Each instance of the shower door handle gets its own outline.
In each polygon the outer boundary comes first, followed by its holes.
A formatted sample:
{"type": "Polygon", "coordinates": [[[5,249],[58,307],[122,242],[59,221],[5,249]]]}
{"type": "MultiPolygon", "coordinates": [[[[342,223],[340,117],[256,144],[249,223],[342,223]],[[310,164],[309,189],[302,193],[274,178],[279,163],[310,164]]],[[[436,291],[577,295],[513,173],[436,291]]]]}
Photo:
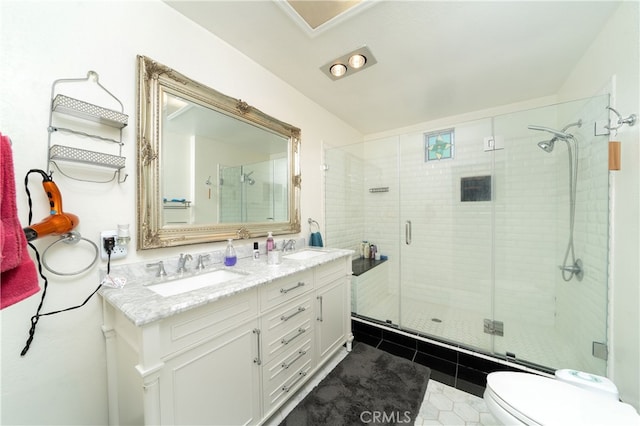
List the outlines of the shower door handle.
{"type": "Polygon", "coordinates": [[[410,245],[412,240],[412,225],[411,221],[407,220],[405,224],[405,243],[408,245],[410,245]]]}

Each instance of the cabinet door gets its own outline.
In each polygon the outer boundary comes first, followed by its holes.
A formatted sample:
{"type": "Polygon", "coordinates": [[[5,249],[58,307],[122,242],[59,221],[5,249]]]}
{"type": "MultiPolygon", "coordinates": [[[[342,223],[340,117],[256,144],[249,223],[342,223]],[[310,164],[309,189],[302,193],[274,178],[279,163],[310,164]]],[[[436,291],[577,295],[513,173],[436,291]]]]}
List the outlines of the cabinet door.
{"type": "Polygon", "coordinates": [[[346,341],[347,327],[347,323],[349,316],[347,309],[347,290],[346,279],[342,278],[319,289],[316,294],[317,298],[317,312],[316,321],[318,356],[318,363],[320,364],[340,346],[346,341]]]}
{"type": "Polygon", "coordinates": [[[261,417],[260,400],[260,367],[255,361],[259,357],[258,334],[254,331],[257,327],[257,321],[253,321],[166,360],[160,376],[161,412],[161,424],[196,425],[242,425],[259,423],[261,417]]]}

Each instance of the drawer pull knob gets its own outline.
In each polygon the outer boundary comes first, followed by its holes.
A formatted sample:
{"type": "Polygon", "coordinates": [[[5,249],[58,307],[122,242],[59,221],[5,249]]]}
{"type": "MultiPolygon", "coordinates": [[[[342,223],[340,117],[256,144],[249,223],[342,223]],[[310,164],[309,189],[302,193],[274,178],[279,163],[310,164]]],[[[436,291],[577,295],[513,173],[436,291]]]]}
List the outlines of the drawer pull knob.
{"type": "Polygon", "coordinates": [[[305,355],[306,355],[307,352],[302,350],[300,350],[295,358],[288,363],[283,363],[282,366],[283,369],[287,369],[292,365],[299,359],[305,355]]]}
{"type": "Polygon", "coordinates": [[[285,294],[291,291],[304,286],[305,284],[304,282],[300,281],[294,286],[290,288],[286,289],[283,288],[279,291],[283,294],[285,294]]]}
{"type": "Polygon", "coordinates": [[[299,381],[304,377],[305,377],[307,373],[303,371],[301,371],[298,375],[297,379],[293,381],[290,385],[286,386],[283,386],[282,389],[285,392],[289,392],[296,384],[299,381]]]}
{"type": "Polygon", "coordinates": [[[305,311],[307,309],[303,307],[298,307],[297,311],[296,311],[292,314],[288,316],[284,316],[284,314],[281,318],[281,321],[286,321],[300,313],[305,311]]]}
{"type": "Polygon", "coordinates": [[[302,328],[299,328],[297,334],[287,340],[288,339],[282,339],[281,342],[282,344],[287,345],[295,339],[305,333],[306,329],[302,328]]]}

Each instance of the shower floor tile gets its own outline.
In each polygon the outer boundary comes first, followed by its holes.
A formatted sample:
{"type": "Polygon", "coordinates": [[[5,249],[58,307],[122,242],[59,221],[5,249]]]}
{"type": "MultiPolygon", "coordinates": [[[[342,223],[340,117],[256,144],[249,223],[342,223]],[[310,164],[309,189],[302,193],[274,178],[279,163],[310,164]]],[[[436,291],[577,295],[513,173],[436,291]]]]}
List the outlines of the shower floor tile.
{"type": "Polygon", "coordinates": [[[565,339],[559,335],[553,327],[536,324],[529,324],[513,319],[504,321],[504,336],[493,336],[484,332],[484,316],[478,313],[461,310],[457,310],[432,304],[409,302],[403,307],[402,318],[402,327],[414,331],[431,335],[486,351],[502,355],[508,352],[515,354],[517,358],[540,365],[552,368],[562,368],[569,365],[589,371],[589,366],[576,366],[575,353],[565,339]],[[438,321],[432,321],[435,317],[438,321]]]}
{"type": "Polygon", "coordinates": [[[381,321],[392,321],[395,326],[399,324],[405,329],[458,343],[486,352],[495,353],[503,356],[508,352],[515,354],[516,358],[553,369],[570,367],[597,373],[593,366],[594,362],[590,353],[584,355],[582,366],[576,358],[575,351],[553,327],[539,324],[530,324],[514,319],[504,320],[504,336],[493,336],[484,332],[484,319],[491,316],[418,301],[403,302],[401,322],[399,312],[397,295],[390,295],[373,306],[367,306],[364,311],[357,314],[381,321]]]}

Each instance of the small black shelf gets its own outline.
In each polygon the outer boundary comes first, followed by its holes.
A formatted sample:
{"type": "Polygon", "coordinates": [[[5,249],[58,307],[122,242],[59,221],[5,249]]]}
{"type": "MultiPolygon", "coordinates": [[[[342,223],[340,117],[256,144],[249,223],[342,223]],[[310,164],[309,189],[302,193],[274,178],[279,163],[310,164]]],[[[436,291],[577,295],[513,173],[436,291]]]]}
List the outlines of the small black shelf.
{"type": "Polygon", "coordinates": [[[352,273],[355,277],[361,275],[386,261],[387,260],[378,260],[363,258],[352,259],[352,273]]]}

